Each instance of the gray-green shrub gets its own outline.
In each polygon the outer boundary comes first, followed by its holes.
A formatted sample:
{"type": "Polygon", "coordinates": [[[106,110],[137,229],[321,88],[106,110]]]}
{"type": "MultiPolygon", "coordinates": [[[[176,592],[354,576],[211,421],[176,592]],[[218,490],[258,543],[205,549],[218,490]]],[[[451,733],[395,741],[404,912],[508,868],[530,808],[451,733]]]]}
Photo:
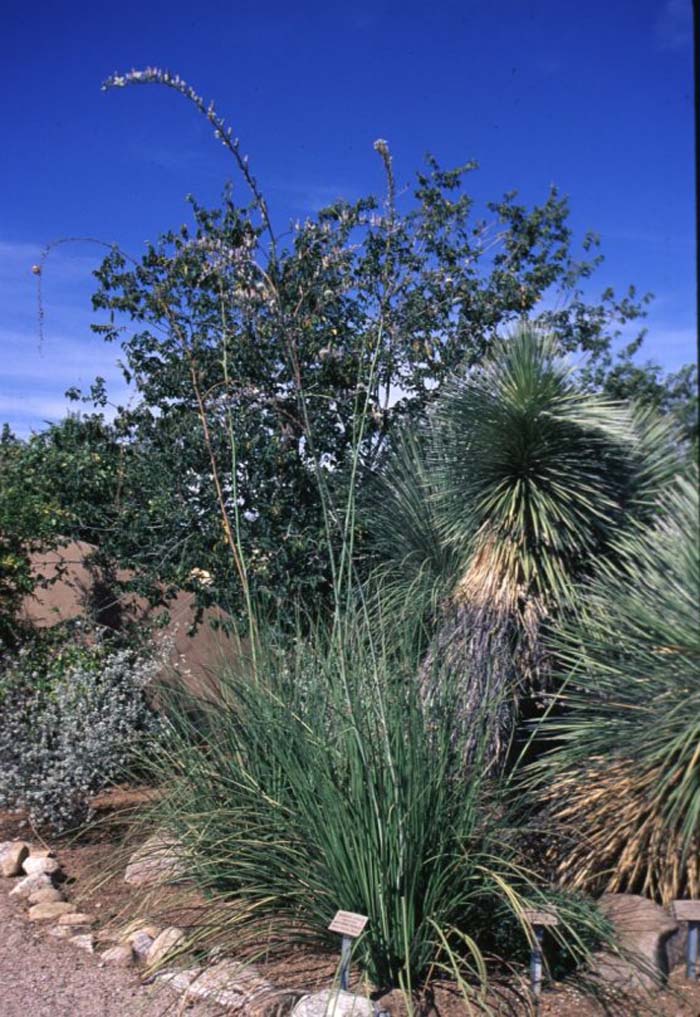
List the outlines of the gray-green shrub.
{"type": "Polygon", "coordinates": [[[34,824],[50,824],[55,830],[65,830],[88,818],[90,797],[126,770],[138,746],[156,735],[161,723],[148,705],[146,688],[155,676],[157,662],[124,649],[110,652],[99,647],[93,652],[83,651],[69,667],[62,660],[53,671],[49,662],[45,672],[27,674],[21,660],[6,668],[0,688],[0,808],[26,810],[34,824]]]}

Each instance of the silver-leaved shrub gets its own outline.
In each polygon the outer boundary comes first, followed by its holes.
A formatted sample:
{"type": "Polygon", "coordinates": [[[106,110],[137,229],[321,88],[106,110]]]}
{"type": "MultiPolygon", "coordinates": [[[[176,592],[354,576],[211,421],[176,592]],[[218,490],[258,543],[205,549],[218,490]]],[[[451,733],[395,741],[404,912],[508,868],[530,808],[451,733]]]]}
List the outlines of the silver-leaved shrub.
{"type": "Polygon", "coordinates": [[[149,705],[147,690],[159,667],[158,661],[122,649],[107,653],[101,652],[98,660],[88,658],[50,675],[33,687],[6,674],[0,693],[0,808],[26,810],[34,824],[48,824],[58,831],[81,824],[90,816],[89,798],[114,780],[126,775],[147,740],[158,736],[161,723],[149,705]]]}

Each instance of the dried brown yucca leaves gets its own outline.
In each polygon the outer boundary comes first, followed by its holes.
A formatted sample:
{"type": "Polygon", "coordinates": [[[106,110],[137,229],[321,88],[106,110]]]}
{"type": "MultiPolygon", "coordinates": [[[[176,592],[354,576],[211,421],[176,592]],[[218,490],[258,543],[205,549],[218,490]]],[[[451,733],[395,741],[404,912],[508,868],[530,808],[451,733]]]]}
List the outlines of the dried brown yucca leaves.
{"type": "Polygon", "coordinates": [[[530,781],[545,808],[545,815],[563,839],[551,850],[561,881],[580,888],[642,892],[666,902],[677,897],[700,897],[700,579],[697,477],[675,483],[659,505],[660,521],[654,529],[641,530],[619,542],[619,567],[605,569],[589,587],[581,611],[562,630],[553,645],[564,670],[564,686],[549,717],[541,724],[539,735],[549,749],[529,771],[530,781]]]}
{"type": "MultiPolygon", "coordinates": [[[[676,898],[700,898],[700,847],[697,837],[687,842],[683,829],[666,823],[657,791],[665,783],[659,767],[642,774],[632,761],[622,760],[604,769],[592,767],[580,776],[557,778],[544,796],[549,806],[549,815],[559,834],[556,848],[549,851],[560,882],[574,889],[596,892],[637,892],[667,904],[676,898]]],[[[682,780],[682,773],[678,769],[675,780],[682,780]]]]}

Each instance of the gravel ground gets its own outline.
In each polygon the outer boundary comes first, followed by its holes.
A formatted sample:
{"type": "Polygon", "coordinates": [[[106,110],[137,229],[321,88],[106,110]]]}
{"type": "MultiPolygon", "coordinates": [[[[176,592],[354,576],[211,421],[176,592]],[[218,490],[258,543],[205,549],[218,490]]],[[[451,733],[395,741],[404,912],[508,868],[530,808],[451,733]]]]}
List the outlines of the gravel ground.
{"type": "MultiPolygon", "coordinates": [[[[129,971],[99,966],[99,958],[64,942],[50,940],[42,930],[38,930],[27,922],[17,904],[7,898],[4,886],[0,886],[0,1017],[163,1017],[181,1012],[175,997],[168,992],[141,985],[136,975],[129,971]]],[[[219,1008],[199,1005],[187,1008],[189,1017],[214,1017],[224,1012],[219,1008]]]]}

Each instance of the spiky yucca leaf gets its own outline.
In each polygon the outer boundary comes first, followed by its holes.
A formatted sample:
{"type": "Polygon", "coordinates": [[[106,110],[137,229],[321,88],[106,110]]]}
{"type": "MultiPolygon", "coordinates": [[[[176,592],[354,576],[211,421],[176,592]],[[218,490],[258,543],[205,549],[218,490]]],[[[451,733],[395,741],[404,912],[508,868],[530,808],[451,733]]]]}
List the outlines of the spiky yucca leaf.
{"type": "Polygon", "coordinates": [[[660,504],[660,520],[653,529],[640,529],[618,541],[618,567],[604,569],[586,593],[582,611],[562,628],[554,647],[564,666],[571,669],[557,703],[563,712],[544,721],[539,733],[552,747],[532,769],[529,776],[566,838],[558,868],[562,880],[575,886],[640,891],[667,901],[678,896],[700,896],[700,581],[697,476],[677,483],[660,504]]]}
{"type": "Polygon", "coordinates": [[[426,459],[426,436],[409,430],[399,437],[377,485],[373,486],[366,507],[374,550],[382,563],[372,576],[369,590],[379,590],[383,611],[388,609],[398,617],[407,615],[428,628],[435,623],[440,605],[450,593],[460,569],[460,551],[444,540],[439,514],[439,498],[433,475],[426,459]]]}
{"type": "Polygon", "coordinates": [[[575,580],[609,542],[628,514],[640,511],[668,477],[668,431],[663,425],[634,413],[631,409],[580,389],[572,368],[559,357],[555,339],[524,326],[513,338],[497,343],[483,368],[456,382],[438,406],[432,466],[437,488],[441,493],[441,523],[446,539],[460,547],[470,544],[470,560],[458,583],[457,596],[466,601],[486,601],[512,611],[527,598],[536,597],[544,606],[571,601],[575,580]]]}

